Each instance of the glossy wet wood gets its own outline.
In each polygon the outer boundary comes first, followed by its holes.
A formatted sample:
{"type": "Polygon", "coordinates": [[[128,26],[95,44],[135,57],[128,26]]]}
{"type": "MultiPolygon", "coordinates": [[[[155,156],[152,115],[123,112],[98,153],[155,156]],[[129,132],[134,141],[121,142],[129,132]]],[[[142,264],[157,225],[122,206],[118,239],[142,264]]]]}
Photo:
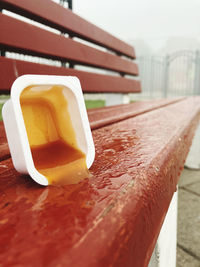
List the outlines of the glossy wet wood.
{"type": "Polygon", "coordinates": [[[4,8],[13,12],[34,20],[39,22],[43,24],[59,30],[64,33],[69,33],[80,38],[110,49],[116,52],[127,56],[131,58],[135,58],[134,48],[123,41],[119,39],[75,14],[71,12],[71,10],[64,8],[58,4],[50,0],[36,0],[32,1],[22,0],[0,0],[0,8],[4,8]]]}
{"type": "Polygon", "coordinates": [[[200,98],[190,98],[117,123],[93,130],[93,134],[96,150],[96,158],[91,170],[92,177],[83,181],[78,184],[59,187],[42,187],[33,182],[30,177],[17,174],[13,167],[10,159],[1,161],[0,166],[1,213],[0,228],[0,261],[6,266],[20,265],[25,266],[96,266],[125,266],[146,267],[148,263],[160,229],[173,194],[187,154],[200,114],[200,98]]]}
{"type": "MultiPolygon", "coordinates": [[[[180,98],[176,99],[163,99],[151,101],[147,101],[137,102],[126,105],[119,105],[88,110],[88,117],[90,122],[90,126],[92,130],[97,129],[104,126],[132,117],[137,116],[142,114],[167,105],[183,100],[185,98],[180,98]]],[[[3,126],[3,122],[0,122],[0,160],[6,159],[10,156],[9,149],[7,143],[5,131],[3,126]]]]}
{"type": "Polygon", "coordinates": [[[107,69],[119,72],[126,74],[134,75],[138,75],[138,70],[137,66],[133,61],[129,60],[123,58],[110,53],[108,53],[84,44],[73,40],[64,36],[56,34],[11,17],[0,13],[0,48],[7,51],[36,56],[54,59],[64,61],[69,61],[77,64],[96,67],[96,68],[107,69]],[[32,38],[28,38],[29,35],[32,38]]]}
{"type": "Polygon", "coordinates": [[[3,122],[0,122],[0,161],[3,160],[4,160],[10,157],[10,153],[7,142],[5,131],[3,124],[3,122]]]}
{"type": "Polygon", "coordinates": [[[183,96],[182,98],[166,99],[162,99],[151,101],[140,101],[124,105],[124,104],[120,105],[110,106],[97,109],[94,109],[88,110],[88,115],[90,122],[91,127],[92,129],[96,129],[106,125],[112,124],[112,123],[121,121],[128,118],[140,115],[158,108],[166,106],[170,104],[175,103],[184,99],[183,96]]]}
{"type": "Polygon", "coordinates": [[[82,88],[84,92],[97,92],[128,93],[137,93],[141,92],[141,85],[139,81],[132,79],[115,76],[93,73],[69,68],[52,66],[41,64],[34,63],[2,57],[0,57],[0,71],[2,75],[0,75],[0,92],[9,94],[12,84],[16,78],[22,75],[27,74],[57,75],[61,75],[76,76],[80,79],[82,88]]]}
{"type": "Polygon", "coordinates": [[[9,93],[12,84],[17,77],[24,74],[67,75],[73,75],[78,77],[81,81],[82,87],[84,92],[115,92],[120,93],[141,92],[141,84],[134,76],[138,76],[138,67],[135,61],[135,53],[133,47],[103,30],[83,19],[69,10],[50,0],[37,0],[33,1],[19,0],[0,0],[0,9],[5,9],[39,23],[32,25],[32,21],[21,19],[17,16],[8,15],[0,13],[0,50],[3,52],[10,52],[19,53],[21,58],[26,61],[10,59],[7,53],[1,53],[5,56],[0,57],[0,93],[9,93]],[[72,69],[71,67],[77,65],[81,65],[83,70],[72,69]],[[50,60],[56,60],[56,66],[49,66],[50,60]],[[41,62],[47,62],[43,64],[27,62],[30,60],[41,62]],[[85,66],[89,67],[89,70],[84,68],[85,66]],[[128,78],[127,74],[132,76],[128,78]],[[70,68],[65,67],[70,65],[70,68]],[[65,33],[71,34],[69,36],[65,33]],[[91,67],[93,68],[91,73],[91,67]]]}

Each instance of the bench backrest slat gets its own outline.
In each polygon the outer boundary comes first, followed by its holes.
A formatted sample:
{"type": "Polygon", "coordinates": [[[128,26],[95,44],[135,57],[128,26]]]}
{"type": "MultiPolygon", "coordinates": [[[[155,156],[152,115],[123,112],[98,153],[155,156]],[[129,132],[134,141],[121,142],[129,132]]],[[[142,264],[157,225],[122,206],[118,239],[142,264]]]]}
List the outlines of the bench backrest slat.
{"type": "Polygon", "coordinates": [[[37,74],[60,75],[67,75],[76,76],[80,79],[83,91],[88,93],[95,92],[110,92],[121,93],[123,87],[123,93],[128,93],[132,91],[137,92],[141,92],[141,86],[139,81],[125,78],[121,77],[117,77],[109,75],[105,75],[88,72],[73,69],[69,68],[49,66],[47,65],[34,63],[18,60],[11,59],[3,57],[0,57],[0,68],[1,72],[0,79],[1,93],[9,93],[10,88],[14,80],[19,76],[25,74],[37,74]]]}
{"type": "Polygon", "coordinates": [[[0,61],[0,73],[5,75],[0,75],[0,93],[4,92],[9,93],[11,85],[17,77],[24,74],[75,75],[80,78],[84,92],[107,92],[120,93],[141,92],[140,82],[134,77],[138,75],[138,69],[137,65],[134,61],[135,55],[134,48],[76,15],[69,10],[56,3],[51,0],[36,0],[32,1],[22,0],[0,0],[0,10],[7,10],[23,16],[22,18],[4,12],[0,12],[0,50],[1,54],[0,61]],[[76,69],[78,65],[83,66],[92,67],[92,70],[81,71],[76,69]],[[45,59],[52,59],[57,61],[54,66],[47,65],[48,63],[45,59]],[[34,63],[26,62],[30,60],[26,55],[36,57],[34,63]],[[18,56],[14,55],[12,60],[11,55],[4,52],[14,52],[22,55],[18,56]],[[86,42],[82,42],[73,37],[78,37],[91,42],[92,45],[86,42]],[[53,31],[41,26],[41,22],[43,26],[47,26],[60,31],[53,31]],[[65,63],[70,63],[68,69],[65,63]],[[71,34],[69,36],[63,35],[65,33],[71,34]],[[40,24],[31,23],[34,21],[40,23],[40,24]],[[93,45],[99,44],[102,48],[93,45]],[[101,69],[101,75],[97,69],[101,69]],[[32,20],[27,22],[27,18],[32,20]],[[131,75],[128,79],[127,75],[131,75]]]}
{"type": "Polygon", "coordinates": [[[50,32],[32,25],[18,20],[13,18],[6,15],[0,14],[0,48],[5,49],[9,51],[19,52],[36,56],[46,57],[54,59],[63,60],[67,61],[68,60],[74,63],[102,68],[110,70],[119,71],[119,72],[134,75],[138,75],[137,65],[129,60],[124,59],[115,55],[110,54],[96,49],[72,40],[72,39],[50,32]],[[35,39],[38,42],[34,42],[35,39]]]}
{"type": "Polygon", "coordinates": [[[22,0],[0,0],[0,8],[4,8],[21,15],[39,22],[41,23],[59,30],[62,32],[71,34],[80,38],[91,42],[107,48],[114,51],[127,56],[131,58],[135,58],[134,48],[110,34],[85,20],[68,9],[66,9],[50,0],[36,0],[32,1],[22,0]]]}

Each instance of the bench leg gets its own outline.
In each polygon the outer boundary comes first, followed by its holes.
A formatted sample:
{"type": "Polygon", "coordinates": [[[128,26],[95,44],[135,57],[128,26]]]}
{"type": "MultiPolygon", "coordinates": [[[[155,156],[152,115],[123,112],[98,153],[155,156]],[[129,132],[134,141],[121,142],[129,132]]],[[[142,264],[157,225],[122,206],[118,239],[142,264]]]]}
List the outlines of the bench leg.
{"type": "Polygon", "coordinates": [[[192,169],[200,169],[200,123],[196,131],[195,135],[193,139],[192,145],[190,149],[190,151],[186,160],[185,166],[192,169]]]}
{"type": "Polygon", "coordinates": [[[175,192],[171,202],[165,219],[162,227],[153,253],[148,267],[176,267],[176,257],[177,235],[177,210],[178,192],[175,192]]]}

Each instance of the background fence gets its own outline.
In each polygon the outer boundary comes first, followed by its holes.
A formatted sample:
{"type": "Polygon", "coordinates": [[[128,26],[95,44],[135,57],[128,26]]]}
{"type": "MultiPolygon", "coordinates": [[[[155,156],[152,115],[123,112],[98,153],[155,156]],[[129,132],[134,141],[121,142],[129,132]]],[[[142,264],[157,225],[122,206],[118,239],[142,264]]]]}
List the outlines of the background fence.
{"type": "Polygon", "coordinates": [[[167,55],[163,57],[155,56],[140,56],[138,59],[140,77],[142,84],[142,97],[145,98],[171,97],[176,96],[183,96],[200,95],[200,51],[195,51],[183,50],[167,55]]]}

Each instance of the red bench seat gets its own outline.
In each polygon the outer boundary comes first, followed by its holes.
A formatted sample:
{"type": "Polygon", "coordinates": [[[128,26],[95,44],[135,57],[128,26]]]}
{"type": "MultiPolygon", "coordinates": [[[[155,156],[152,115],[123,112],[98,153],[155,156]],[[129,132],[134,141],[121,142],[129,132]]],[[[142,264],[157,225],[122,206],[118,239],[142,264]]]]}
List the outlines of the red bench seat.
{"type": "MultiPolygon", "coordinates": [[[[189,98],[163,105],[163,101],[155,109],[142,114],[137,114],[133,117],[101,127],[93,131],[93,135],[96,149],[96,156],[95,161],[90,171],[92,177],[74,185],[58,187],[49,186],[44,188],[33,182],[29,177],[18,174],[13,168],[11,158],[0,162],[1,213],[0,228],[0,261],[6,266],[78,266],[82,267],[89,266],[134,266],[138,267],[147,266],[157,239],[159,232],[178,181],[200,114],[200,98],[189,98]]],[[[104,108],[95,112],[89,111],[90,120],[94,123],[100,112],[107,110],[107,117],[111,108],[104,108]]]]}

